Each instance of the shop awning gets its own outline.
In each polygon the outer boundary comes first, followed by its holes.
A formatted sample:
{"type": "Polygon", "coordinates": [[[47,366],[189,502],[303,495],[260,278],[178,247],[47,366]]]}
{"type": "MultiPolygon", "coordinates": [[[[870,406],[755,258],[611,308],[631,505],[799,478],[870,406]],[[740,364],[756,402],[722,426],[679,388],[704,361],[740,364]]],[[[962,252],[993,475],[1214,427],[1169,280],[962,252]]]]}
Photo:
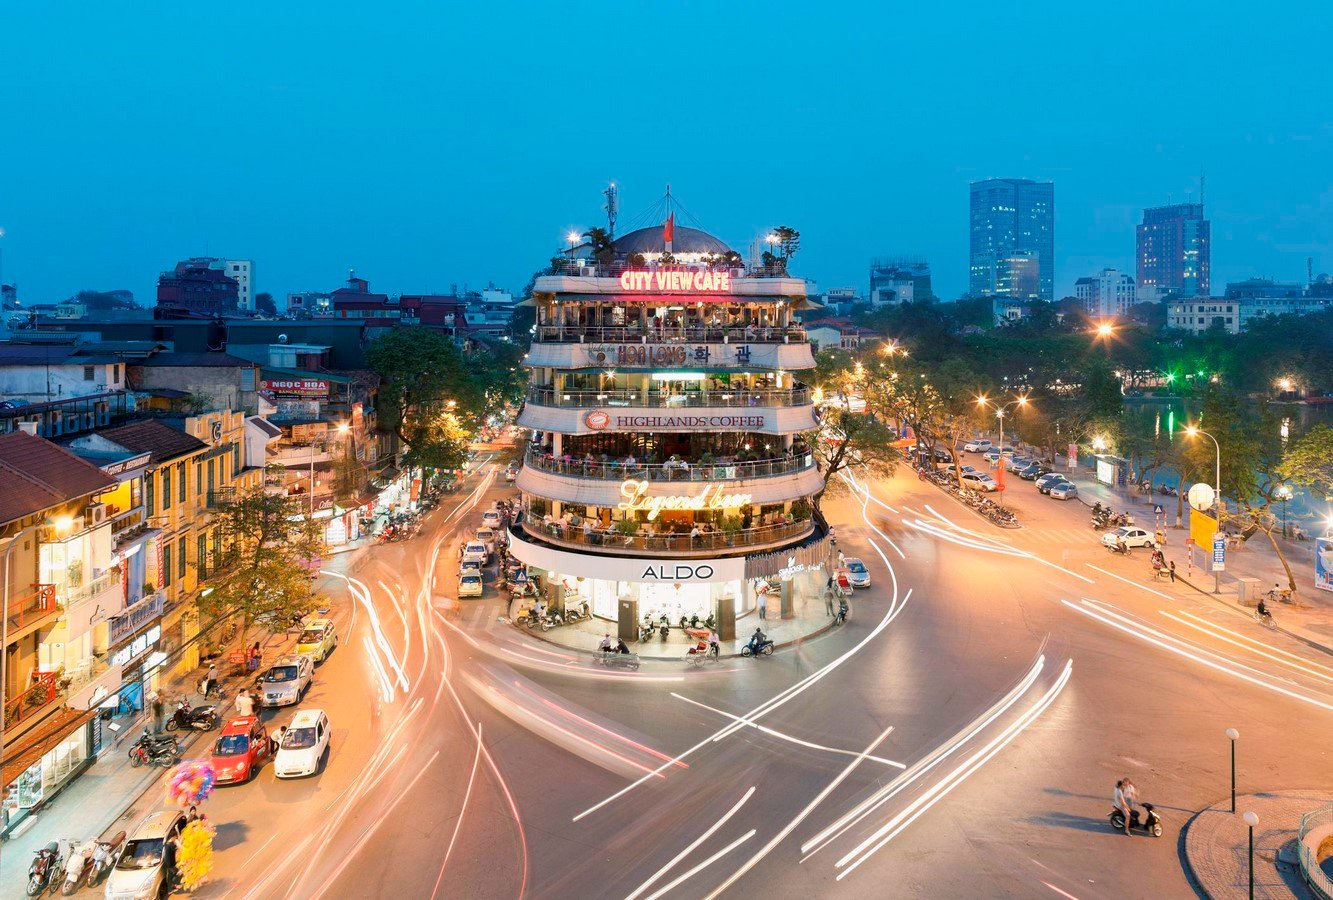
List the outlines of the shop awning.
{"type": "Polygon", "coordinates": [[[53,749],[68,736],[91,719],[97,712],[96,708],[89,710],[73,710],[63,707],[33,731],[26,733],[15,741],[13,746],[6,746],[6,759],[0,773],[0,790],[6,788],[26,770],[41,759],[43,755],[53,749]]]}

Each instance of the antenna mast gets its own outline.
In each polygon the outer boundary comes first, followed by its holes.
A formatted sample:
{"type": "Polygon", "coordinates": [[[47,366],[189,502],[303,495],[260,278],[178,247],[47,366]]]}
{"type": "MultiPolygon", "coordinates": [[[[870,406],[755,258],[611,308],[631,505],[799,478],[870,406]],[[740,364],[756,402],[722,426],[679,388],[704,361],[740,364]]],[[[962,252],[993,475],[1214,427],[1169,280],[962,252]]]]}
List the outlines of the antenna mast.
{"type": "Polygon", "coordinates": [[[615,233],[618,208],[618,198],[616,185],[613,181],[604,192],[606,199],[606,203],[604,207],[607,213],[608,227],[608,235],[611,240],[615,240],[615,233]]]}

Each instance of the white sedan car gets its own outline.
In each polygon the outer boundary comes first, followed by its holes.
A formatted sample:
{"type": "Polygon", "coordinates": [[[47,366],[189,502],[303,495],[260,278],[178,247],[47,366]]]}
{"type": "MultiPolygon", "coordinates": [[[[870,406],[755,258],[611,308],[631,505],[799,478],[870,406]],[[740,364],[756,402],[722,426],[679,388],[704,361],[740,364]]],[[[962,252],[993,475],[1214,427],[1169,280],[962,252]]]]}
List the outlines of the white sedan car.
{"type": "Polygon", "coordinates": [[[869,587],[871,583],[871,577],[867,567],[860,558],[846,558],[845,563],[849,581],[854,588],[869,587]]]}
{"type": "Polygon", "coordinates": [[[482,565],[487,563],[490,555],[486,545],[483,541],[475,540],[466,542],[461,557],[462,563],[472,562],[476,562],[482,565]]]}
{"type": "Polygon", "coordinates": [[[1067,481],[1058,483],[1048,491],[1048,496],[1057,500],[1066,501],[1078,496],[1078,488],[1073,484],[1067,481]]]}
{"type": "Polygon", "coordinates": [[[998,483],[990,475],[979,472],[973,472],[971,473],[964,473],[961,477],[963,485],[968,488],[988,492],[992,492],[998,490],[998,483]]]}
{"type": "Polygon", "coordinates": [[[481,597],[484,592],[484,583],[481,573],[474,569],[465,569],[460,575],[458,593],[460,597],[481,597]]]}
{"type": "Polygon", "coordinates": [[[499,529],[501,522],[501,517],[499,511],[494,509],[489,509],[482,513],[482,525],[488,527],[495,529],[499,529]]]}
{"type": "Polygon", "coordinates": [[[1122,539],[1128,547],[1151,547],[1154,542],[1154,535],[1142,528],[1126,526],[1104,533],[1102,539],[1103,544],[1109,547],[1116,546],[1122,539]]]}
{"type": "Polygon", "coordinates": [[[274,760],[274,773],[277,778],[300,777],[318,773],[321,759],[329,748],[330,728],[328,717],[321,709],[304,709],[297,712],[284,735],[274,760]]]}
{"type": "Polygon", "coordinates": [[[965,442],[963,449],[967,452],[984,452],[991,449],[993,445],[992,441],[985,439],[980,440],[976,440],[965,442]]]}

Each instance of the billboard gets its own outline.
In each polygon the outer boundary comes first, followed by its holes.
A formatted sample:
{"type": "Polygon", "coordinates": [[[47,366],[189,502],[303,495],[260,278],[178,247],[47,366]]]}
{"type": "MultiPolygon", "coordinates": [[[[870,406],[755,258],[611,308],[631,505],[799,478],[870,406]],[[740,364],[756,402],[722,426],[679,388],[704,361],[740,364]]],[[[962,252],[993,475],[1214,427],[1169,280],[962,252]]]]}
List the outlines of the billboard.
{"type": "Polygon", "coordinates": [[[1317,538],[1315,549],[1315,587],[1318,589],[1333,592],[1333,538],[1317,538]]]}
{"type": "Polygon", "coordinates": [[[261,390],[279,397],[312,397],[325,398],[329,395],[330,383],[327,379],[313,378],[273,378],[261,380],[261,390]]]}

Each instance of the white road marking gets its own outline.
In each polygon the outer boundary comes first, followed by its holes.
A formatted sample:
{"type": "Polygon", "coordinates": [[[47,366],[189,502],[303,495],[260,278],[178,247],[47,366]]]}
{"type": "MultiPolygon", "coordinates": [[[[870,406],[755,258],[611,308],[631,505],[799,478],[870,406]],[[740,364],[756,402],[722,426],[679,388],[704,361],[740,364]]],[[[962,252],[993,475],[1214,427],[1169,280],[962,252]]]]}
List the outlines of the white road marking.
{"type": "MultiPolygon", "coordinates": [[[[626,900],[633,900],[649,888],[679,862],[686,857],[724,825],[751,797],[756,792],[756,786],[751,786],[735,805],[709,828],[636,889],[626,897],[626,900]]],[[[697,866],[653,895],[655,897],[667,891],[701,868],[697,866]]]]}

